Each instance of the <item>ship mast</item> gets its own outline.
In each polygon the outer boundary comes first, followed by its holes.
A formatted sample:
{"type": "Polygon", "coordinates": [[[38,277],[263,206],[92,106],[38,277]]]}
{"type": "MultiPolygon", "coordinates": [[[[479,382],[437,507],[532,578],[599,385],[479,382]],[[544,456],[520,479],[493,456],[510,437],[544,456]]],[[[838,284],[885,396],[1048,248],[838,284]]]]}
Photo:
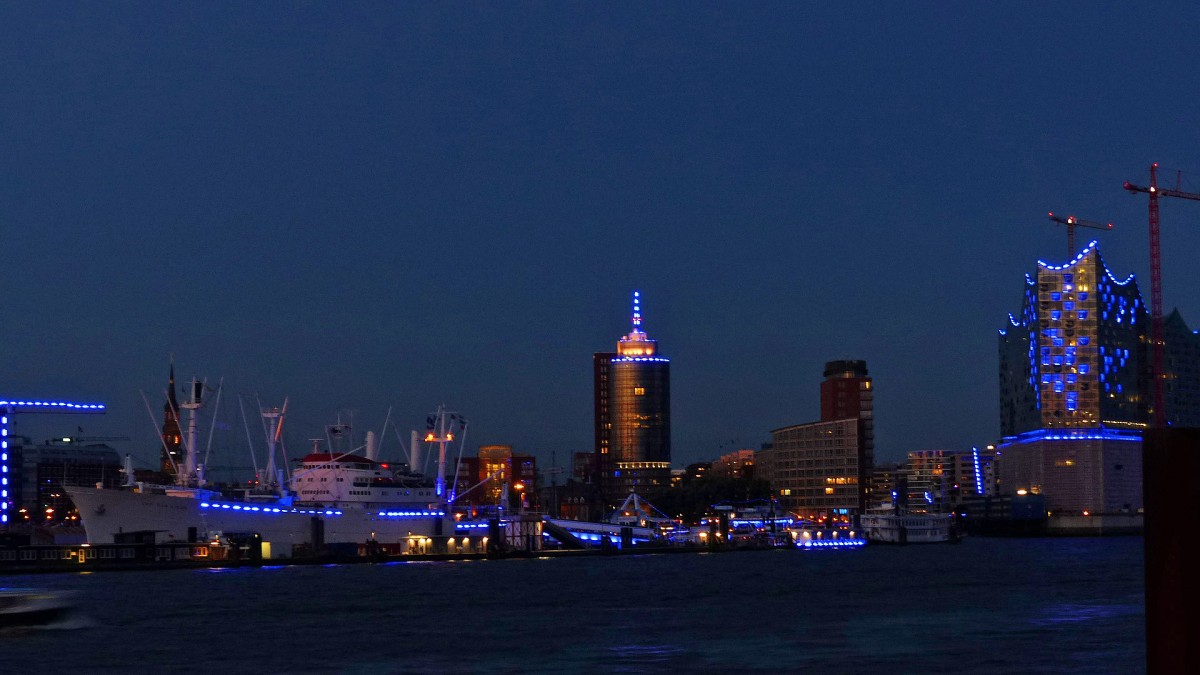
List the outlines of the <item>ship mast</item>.
{"type": "Polygon", "coordinates": [[[446,444],[454,440],[453,431],[447,426],[447,417],[444,407],[440,407],[431,419],[432,423],[427,430],[425,441],[431,443],[437,443],[439,448],[437,475],[435,485],[435,493],[440,499],[445,497],[446,444]]]}
{"type": "Polygon", "coordinates": [[[279,492],[283,486],[282,471],[277,468],[276,457],[276,449],[282,430],[282,425],[287,405],[287,398],[282,409],[274,408],[262,410],[261,415],[269,428],[267,443],[267,463],[265,471],[266,476],[265,487],[274,492],[279,492]]]}
{"type": "Polygon", "coordinates": [[[180,404],[180,408],[190,411],[186,438],[187,442],[185,464],[183,472],[179,474],[177,482],[182,486],[194,485],[203,486],[204,480],[198,469],[198,410],[203,407],[203,395],[204,383],[193,378],[190,384],[190,398],[185,402],[180,404]]]}

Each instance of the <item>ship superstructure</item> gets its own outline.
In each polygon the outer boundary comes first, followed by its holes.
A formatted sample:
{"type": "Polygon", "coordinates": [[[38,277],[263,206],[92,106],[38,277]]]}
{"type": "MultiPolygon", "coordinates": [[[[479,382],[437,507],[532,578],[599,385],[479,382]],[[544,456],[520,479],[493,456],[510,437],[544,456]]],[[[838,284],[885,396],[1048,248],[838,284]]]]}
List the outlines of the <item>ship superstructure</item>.
{"type": "MultiPolygon", "coordinates": [[[[218,491],[207,485],[198,447],[198,410],[203,407],[204,383],[192,381],[188,400],[179,406],[190,413],[184,442],[185,460],[176,469],[175,485],[154,485],[132,481],[130,473],[122,490],[93,487],[65,487],[77,507],[90,543],[111,543],[125,536],[152,532],[158,541],[206,541],[212,537],[234,533],[258,535],[276,557],[289,557],[297,546],[318,550],[327,544],[350,543],[404,544],[418,541],[427,547],[431,538],[453,536],[455,530],[444,490],[446,446],[454,437],[446,431],[443,411],[434,414],[425,440],[438,447],[438,478],[431,479],[409,470],[408,464],[380,462],[373,434],[368,433],[366,447],[342,449],[339,437],[349,440],[349,426],[340,424],[328,429],[325,449],[317,441],[286,478],[276,459],[286,406],[261,411],[268,434],[268,461],[254,490],[218,491]]],[[[419,458],[419,437],[413,432],[411,460],[419,458]]]]}

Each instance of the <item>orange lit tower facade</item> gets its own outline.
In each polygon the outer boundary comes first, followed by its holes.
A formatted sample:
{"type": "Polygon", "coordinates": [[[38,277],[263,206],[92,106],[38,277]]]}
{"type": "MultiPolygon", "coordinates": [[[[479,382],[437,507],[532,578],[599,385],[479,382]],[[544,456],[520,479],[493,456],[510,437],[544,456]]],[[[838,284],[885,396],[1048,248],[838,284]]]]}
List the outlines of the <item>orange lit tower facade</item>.
{"type": "Polygon", "coordinates": [[[621,502],[631,492],[642,492],[670,484],[670,360],[659,353],[657,341],[651,340],[643,330],[639,292],[633,294],[632,331],[619,339],[616,352],[595,353],[593,359],[594,372],[596,461],[598,482],[604,501],[614,504],[621,502]]]}

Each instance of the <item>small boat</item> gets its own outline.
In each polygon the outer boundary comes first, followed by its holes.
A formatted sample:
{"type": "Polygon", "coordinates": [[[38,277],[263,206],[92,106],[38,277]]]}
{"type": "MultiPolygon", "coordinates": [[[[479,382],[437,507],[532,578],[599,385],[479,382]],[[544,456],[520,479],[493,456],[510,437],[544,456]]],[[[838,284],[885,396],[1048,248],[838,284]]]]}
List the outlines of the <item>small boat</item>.
{"type": "Polygon", "coordinates": [[[62,621],[71,615],[75,607],[74,594],[69,592],[31,589],[0,589],[0,629],[45,627],[62,621]]]}

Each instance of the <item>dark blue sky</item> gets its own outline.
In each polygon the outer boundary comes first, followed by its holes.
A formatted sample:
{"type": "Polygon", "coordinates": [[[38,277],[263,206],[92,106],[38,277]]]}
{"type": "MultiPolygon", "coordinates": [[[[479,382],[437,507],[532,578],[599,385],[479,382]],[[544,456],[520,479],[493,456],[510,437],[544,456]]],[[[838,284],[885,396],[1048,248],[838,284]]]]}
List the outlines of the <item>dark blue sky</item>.
{"type": "MultiPolygon", "coordinates": [[[[592,449],[591,353],[609,350],[628,327],[629,294],[642,290],[646,329],[672,359],[674,456],[679,465],[767,440],[771,428],[816,419],[822,364],[833,358],[865,358],[876,382],[877,454],[886,460],[920,448],[966,449],[998,435],[996,331],[1019,306],[1023,277],[1040,259],[1065,259],[1065,234],[1045,221],[1047,209],[1117,223],[1101,247],[1115,274],[1148,273],[1145,197],[1124,194],[1122,180],[1145,181],[1149,162],[1193,172],[1184,187],[1200,190],[1199,9],[1194,3],[910,3],[606,4],[204,3],[0,5],[0,230],[4,247],[0,393],[101,400],[112,408],[104,419],[21,418],[19,429],[32,434],[83,425],[87,433],[132,437],[123,448],[152,463],[156,440],[138,390],[160,397],[171,352],[181,374],[227,380],[224,410],[235,431],[217,434],[223,464],[247,464],[233,394],[256,392],[276,403],[290,395],[292,448],[349,409],[360,429],[380,427],[389,405],[409,428],[442,402],[472,419],[467,444],[504,442],[566,465],[568,452],[592,449]]],[[[1165,299],[1200,328],[1200,203],[1163,202],[1165,299]]]]}

